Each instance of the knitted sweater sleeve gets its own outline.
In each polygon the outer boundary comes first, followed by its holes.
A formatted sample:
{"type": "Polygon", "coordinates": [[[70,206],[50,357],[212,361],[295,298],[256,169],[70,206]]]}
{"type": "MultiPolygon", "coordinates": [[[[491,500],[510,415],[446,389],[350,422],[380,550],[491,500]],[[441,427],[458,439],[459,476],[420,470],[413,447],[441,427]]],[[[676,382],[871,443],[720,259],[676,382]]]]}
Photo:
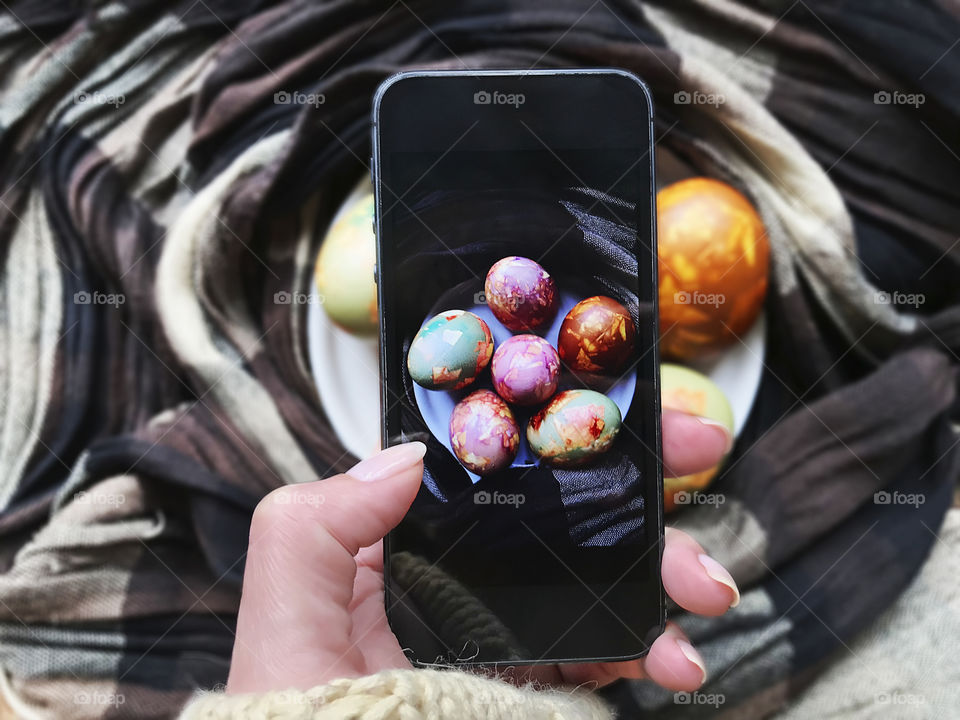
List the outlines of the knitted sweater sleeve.
{"type": "Polygon", "coordinates": [[[453,718],[460,720],[613,720],[613,714],[599,698],[584,690],[535,689],[531,686],[519,688],[502,681],[467,672],[448,670],[417,669],[413,670],[390,670],[359,678],[342,679],[304,691],[289,690],[250,694],[229,695],[214,691],[198,693],[182,711],[180,720],[260,719],[281,720],[405,720],[409,719],[438,720],[453,718]]]}

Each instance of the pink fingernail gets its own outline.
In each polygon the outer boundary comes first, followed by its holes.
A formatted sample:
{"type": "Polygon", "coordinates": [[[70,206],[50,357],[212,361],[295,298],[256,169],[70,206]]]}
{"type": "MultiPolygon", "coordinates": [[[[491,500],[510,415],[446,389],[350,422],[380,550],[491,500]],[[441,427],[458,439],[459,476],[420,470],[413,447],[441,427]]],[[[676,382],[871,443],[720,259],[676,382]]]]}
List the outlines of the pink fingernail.
{"type": "Polygon", "coordinates": [[[740,593],[735,581],[728,571],[718,562],[707,554],[699,554],[698,559],[709,577],[731,589],[734,593],[734,597],[729,607],[732,608],[736,607],[740,601],[740,593]]]}
{"type": "Polygon", "coordinates": [[[703,659],[699,652],[686,640],[678,637],[675,641],[677,645],[686,658],[700,669],[701,673],[701,685],[706,679],[707,673],[705,664],[703,659]]]}
{"type": "Polygon", "coordinates": [[[374,481],[388,478],[408,468],[422,460],[426,452],[426,447],[424,443],[417,441],[390,447],[362,461],[349,470],[347,474],[355,479],[363,481],[374,481]]]}
{"type": "Polygon", "coordinates": [[[734,442],[734,438],[730,429],[724,423],[705,417],[694,415],[694,417],[702,424],[706,426],[713,427],[719,430],[723,433],[725,445],[724,454],[729,453],[733,446],[734,442]]]}

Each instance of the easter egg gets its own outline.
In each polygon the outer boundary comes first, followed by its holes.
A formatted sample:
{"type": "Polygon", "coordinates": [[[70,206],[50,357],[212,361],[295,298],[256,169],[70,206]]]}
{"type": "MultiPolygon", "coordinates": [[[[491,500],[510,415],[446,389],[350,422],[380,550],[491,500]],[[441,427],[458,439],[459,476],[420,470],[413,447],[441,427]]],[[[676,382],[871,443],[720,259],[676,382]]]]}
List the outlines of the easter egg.
{"type": "Polygon", "coordinates": [[[378,328],[377,291],[373,276],[376,260],[376,249],[372,223],[374,212],[374,198],[372,186],[368,183],[350,197],[338,213],[326,234],[317,257],[315,269],[315,280],[326,314],[335,324],[352,333],[359,335],[376,335],[378,328]]]}
{"type": "Polygon", "coordinates": [[[556,392],[558,385],[560,362],[557,351],[544,339],[535,335],[523,334],[511,337],[499,346],[495,352],[491,364],[491,374],[494,387],[501,397],[510,402],[519,405],[533,405],[542,403],[556,392]]]}
{"type": "Polygon", "coordinates": [[[485,475],[508,467],[516,456],[519,445],[519,429],[509,406],[495,392],[488,390],[477,390],[464,398],[455,406],[450,419],[449,428],[451,447],[458,460],[469,470],[479,475],[485,475]]]}
{"type": "Polygon", "coordinates": [[[707,178],[691,178],[668,186],[657,194],[660,345],[662,356],[683,360],[690,359],[728,345],[750,329],[762,307],[768,284],[769,247],[766,231],[759,215],[743,195],[725,183],[707,178]]]}
{"type": "MultiPolygon", "coordinates": [[[[672,409],[711,419],[721,423],[732,433],[734,428],[734,416],[729,402],[721,389],[705,375],[691,369],[665,362],[661,367],[661,405],[663,409],[672,409]]],[[[706,488],[719,471],[719,464],[713,468],[678,478],[664,478],[664,508],[667,513],[685,505],[696,491],[706,488]]]]}
{"type": "Polygon", "coordinates": [[[472,313],[461,310],[450,310],[438,314],[426,322],[412,340],[407,358],[407,366],[412,379],[422,387],[433,390],[459,389],[471,384],[489,364],[493,352],[494,344],[489,327],[482,319],[472,313]]]}
{"type": "Polygon", "coordinates": [[[573,467],[587,464],[611,448],[621,428],[621,416],[618,406],[607,396],[595,391],[578,389],[560,392],[529,420],[526,430],[526,437],[532,452],[546,464],[557,467],[573,467]]]}
{"type": "Polygon", "coordinates": [[[517,256],[509,256],[497,261],[489,270],[485,280],[484,291],[486,302],[496,318],[511,331],[533,331],[552,320],[556,312],[557,302],[557,290],[554,280],[541,265],[530,259],[517,256]]]}
{"type": "Polygon", "coordinates": [[[568,312],[562,323],[558,337],[558,349],[561,360],[575,374],[589,374],[612,375],[623,370],[634,353],[636,329],[628,310],[614,299],[604,296],[593,296],[581,301],[568,312]]]}

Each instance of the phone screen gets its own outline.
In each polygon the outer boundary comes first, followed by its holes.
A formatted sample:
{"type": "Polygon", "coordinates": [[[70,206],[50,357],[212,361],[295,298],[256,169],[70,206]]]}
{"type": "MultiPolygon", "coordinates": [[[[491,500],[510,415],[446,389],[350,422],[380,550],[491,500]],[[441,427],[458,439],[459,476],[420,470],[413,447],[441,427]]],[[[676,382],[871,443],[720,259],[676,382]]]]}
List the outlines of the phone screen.
{"type": "Polygon", "coordinates": [[[384,445],[420,439],[427,445],[422,488],[404,520],[385,542],[386,604],[391,626],[412,660],[421,663],[511,663],[635,657],[643,653],[662,628],[663,602],[659,571],[662,536],[651,105],[645,87],[633,77],[618,71],[558,71],[554,72],[406,74],[386,83],[378,93],[374,119],[384,445]]]}

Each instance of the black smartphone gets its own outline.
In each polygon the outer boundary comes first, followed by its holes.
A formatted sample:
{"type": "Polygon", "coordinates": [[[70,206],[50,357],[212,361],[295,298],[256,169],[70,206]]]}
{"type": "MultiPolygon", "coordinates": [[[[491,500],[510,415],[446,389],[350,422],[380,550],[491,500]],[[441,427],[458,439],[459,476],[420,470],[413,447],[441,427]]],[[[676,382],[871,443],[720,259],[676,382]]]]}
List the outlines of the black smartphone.
{"type": "Polygon", "coordinates": [[[665,602],[660,575],[663,534],[659,402],[653,114],[650,92],[636,76],[617,68],[539,71],[433,71],[400,73],[383,82],[373,100],[373,141],[384,446],[420,439],[427,446],[422,487],[403,521],[384,541],[385,604],[389,623],[411,661],[417,664],[517,664],[626,660],[644,655],[665,624],[665,602]]]}

